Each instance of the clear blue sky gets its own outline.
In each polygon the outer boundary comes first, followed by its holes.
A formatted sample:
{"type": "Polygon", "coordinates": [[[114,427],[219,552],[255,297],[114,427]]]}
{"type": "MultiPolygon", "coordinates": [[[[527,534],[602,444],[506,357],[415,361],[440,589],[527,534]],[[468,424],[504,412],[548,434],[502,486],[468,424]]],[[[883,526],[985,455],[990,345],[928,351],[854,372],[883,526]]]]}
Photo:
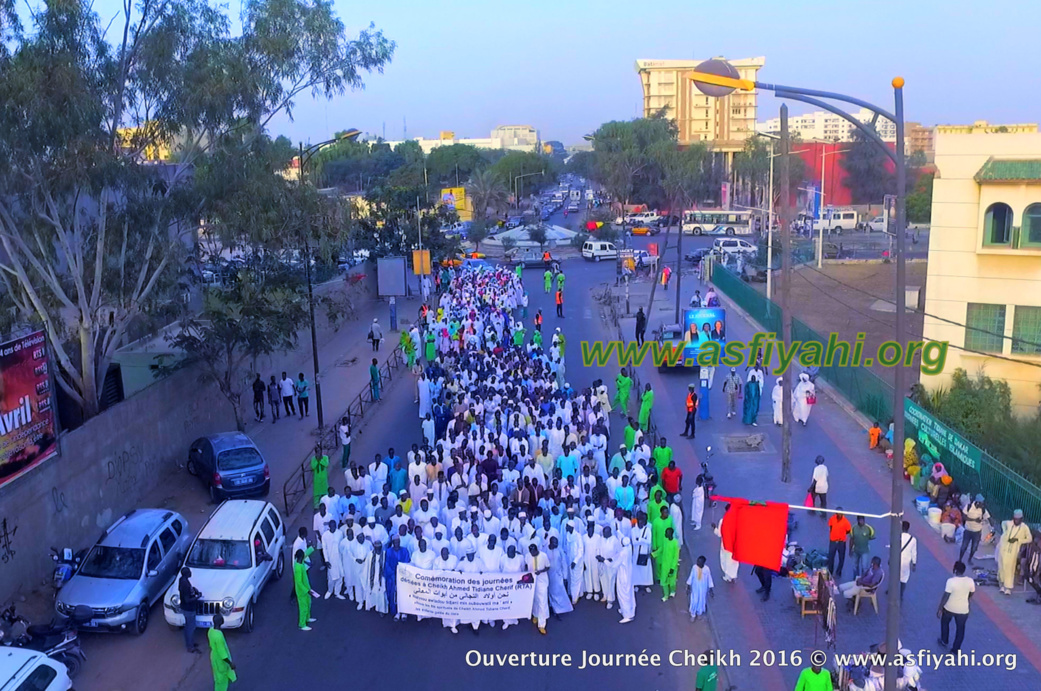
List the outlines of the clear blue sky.
{"type": "MultiPolygon", "coordinates": [[[[409,136],[436,137],[440,130],[453,130],[458,137],[486,137],[497,124],[533,124],[545,138],[575,143],[605,120],[633,118],[642,97],[634,60],[765,56],[762,81],[845,92],[891,108],[891,77],[905,76],[906,118],[927,124],[966,123],[979,119],[1008,123],[1041,121],[1041,74],[1036,56],[1041,10],[1040,0],[902,0],[806,0],[783,3],[776,0],[749,0],[737,3],[697,0],[618,1],[558,0],[499,3],[486,0],[334,0],[339,17],[355,32],[372,21],[399,45],[385,74],[368,76],[365,89],[328,102],[300,99],[291,122],[284,117],[273,122],[272,131],[298,140],[320,141],[341,128],[356,127],[367,133],[400,140],[405,118],[409,136]]],[[[780,103],[767,94],[759,95],[759,120],[776,116],[780,103]]],[[[106,19],[119,5],[118,0],[98,0],[96,8],[106,19]]],[[[800,104],[791,104],[793,114],[810,110],[800,104]]],[[[240,2],[231,0],[230,11],[237,15],[240,2]]]]}

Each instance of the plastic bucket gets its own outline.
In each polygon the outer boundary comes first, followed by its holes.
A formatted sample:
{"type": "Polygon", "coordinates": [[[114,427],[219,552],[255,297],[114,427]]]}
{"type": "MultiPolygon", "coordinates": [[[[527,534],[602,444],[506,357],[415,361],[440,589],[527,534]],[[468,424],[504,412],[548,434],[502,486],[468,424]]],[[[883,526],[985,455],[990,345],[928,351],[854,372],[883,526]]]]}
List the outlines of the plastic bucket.
{"type": "Polygon", "coordinates": [[[916,508],[923,516],[927,515],[930,503],[930,499],[928,495],[924,495],[916,498],[915,503],[916,508]]]}
{"type": "Polygon", "coordinates": [[[936,507],[932,507],[928,509],[928,520],[931,525],[937,526],[940,524],[942,511],[936,507]]]}

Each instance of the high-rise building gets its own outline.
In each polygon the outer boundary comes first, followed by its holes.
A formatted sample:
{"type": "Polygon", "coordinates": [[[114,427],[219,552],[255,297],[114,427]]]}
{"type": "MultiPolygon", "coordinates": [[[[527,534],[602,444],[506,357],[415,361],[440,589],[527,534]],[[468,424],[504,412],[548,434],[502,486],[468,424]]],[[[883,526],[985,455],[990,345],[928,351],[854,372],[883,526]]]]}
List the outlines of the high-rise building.
{"type": "Polygon", "coordinates": [[[906,149],[909,154],[921,153],[925,155],[926,159],[931,162],[934,156],[934,140],[935,128],[922,126],[920,123],[914,122],[905,122],[906,142],[906,149]]]}
{"type": "MultiPolygon", "coordinates": [[[[714,98],[704,95],[686,75],[703,62],[699,60],[637,60],[635,68],[640,77],[643,93],[643,117],[650,117],[663,110],[668,118],[676,122],[679,144],[699,142],[711,143],[714,150],[731,153],[742,150],[745,140],[754,134],[757,114],[757,93],[737,91],[723,98],[714,98]]],[[[742,79],[755,80],[757,73],[765,63],[765,57],[729,61],[736,69],[742,79]]]]}
{"type": "Polygon", "coordinates": [[[979,120],[970,125],[936,125],[937,134],[977,134],[1000,133],[1015,134],[1038,133],[1038,123],[1004,124],[991,124],[984,120],[979,120]]]}
{"type": "MultiPolygon", "coordinates": [[[[855,126],[844,118],[827,111],[818,111],[805,114],[789,116],[789,129],[794,134],[798,134],[803,140],[850,141],[855,126]]],[[[896,142],[896,126],[892,121],[879,117],[875,123],[875,128],[884,142],[896,142]]],[[[756,125],[756,131],[775,134],[780,132],[780,117],[767,120],[756,125]]],[[[876,116],[871,110],[861,109],[851,115],[862,123],[870,123],[876,116]]]]}

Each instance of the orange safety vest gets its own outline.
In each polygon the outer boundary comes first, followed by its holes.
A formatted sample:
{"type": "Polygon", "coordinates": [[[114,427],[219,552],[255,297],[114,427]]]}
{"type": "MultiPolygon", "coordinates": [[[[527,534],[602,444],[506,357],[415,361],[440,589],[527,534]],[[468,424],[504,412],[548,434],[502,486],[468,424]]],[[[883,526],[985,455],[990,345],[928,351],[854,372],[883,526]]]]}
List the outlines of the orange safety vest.
{"type": "Polygon", "coordinates": [[[542,317],[541,312],[536,314],[535,319],[535,323],[539,325],[541,325],[543,321],[542,317]]]}
{"type": "Polygon", "coordinates": [[[551,257],[549,252],[544,252],[543,256],[543,260],[545,261],[549,261],[551,257]]]}
{"type": "Polygon", "coordinates": [[[693,392],[688,392],[686,399],[686,408],[688,413],[694,412],[696,405],[693,392]]]}
{"type": "Polygon", "coordinates": [[[562,291],[558,290],[556,292],[556,304],[561,306],[562,302],[562,291]]]}

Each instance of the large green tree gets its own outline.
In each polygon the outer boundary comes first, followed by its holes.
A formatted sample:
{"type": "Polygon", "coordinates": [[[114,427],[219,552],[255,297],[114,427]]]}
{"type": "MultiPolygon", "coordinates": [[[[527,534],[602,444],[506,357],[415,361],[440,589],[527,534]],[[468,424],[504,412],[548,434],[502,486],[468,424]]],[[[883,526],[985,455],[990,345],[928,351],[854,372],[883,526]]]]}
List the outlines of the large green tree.
{"type": "Polygon", "coordinates": [[[853,204],[881,203],[885,195],[895,193],[895,179],[888,167],[890,160],[885,152],[872,140],[857,128],[853,134],[852,142],[847,153],[841,159],[841,165],[845,173],[842,183],[850,190],[853,204]]]}
{"type": "Polygon", "coordinates": [[[486,169],[475,173],[466,184],[467,194],[470,201],[474,222],[482,222],[486,220],[490,209],[494,217],[508,204],[509,191],[501,175],[495,169],[486,169]]]}
{"type": "Polygon", "coordinates": [[[225,8],[198,0],[143,0],[125,3],[113,26],[103,23],[86,0],[48,3],[32,15],[32,32],[12,32],[6,2],[0,9],[0,30],[8,56],[0,64],[0,246],[0,278],[19,321],[44,327],[57,362],[57,383],[80,407],[85,418],[96,414],[107,365],[132,323],[145,317],[155,304],[169,301],[164,291],[185,252],[190,252],[205,202],[196,189],[194,169],[225,144],[233,131],[260,133],[280,113],[290,114],[300,94],[329,98],[361,85],[364,73],[381,70],[391,57],[395,45],[372,27],[351,38],[330,4],[291,0],[249,0],[242,6],[234,35],[225,8]],[[176,150],[167,165],[148,165],[141,158],[172,145],[176,150]]]}
{"type": "Polygon", "coordinates": [[[595,158],[596,180],[604,186],[616,202],[627,205],[634,202],[654,205],[661,200],[661,171],[659,163],[653,152],[664,143],[675,145],[677,133],[674,123],[661,116],[625,121],[614,121],[603,124],[592,135],[595,158]]]}

